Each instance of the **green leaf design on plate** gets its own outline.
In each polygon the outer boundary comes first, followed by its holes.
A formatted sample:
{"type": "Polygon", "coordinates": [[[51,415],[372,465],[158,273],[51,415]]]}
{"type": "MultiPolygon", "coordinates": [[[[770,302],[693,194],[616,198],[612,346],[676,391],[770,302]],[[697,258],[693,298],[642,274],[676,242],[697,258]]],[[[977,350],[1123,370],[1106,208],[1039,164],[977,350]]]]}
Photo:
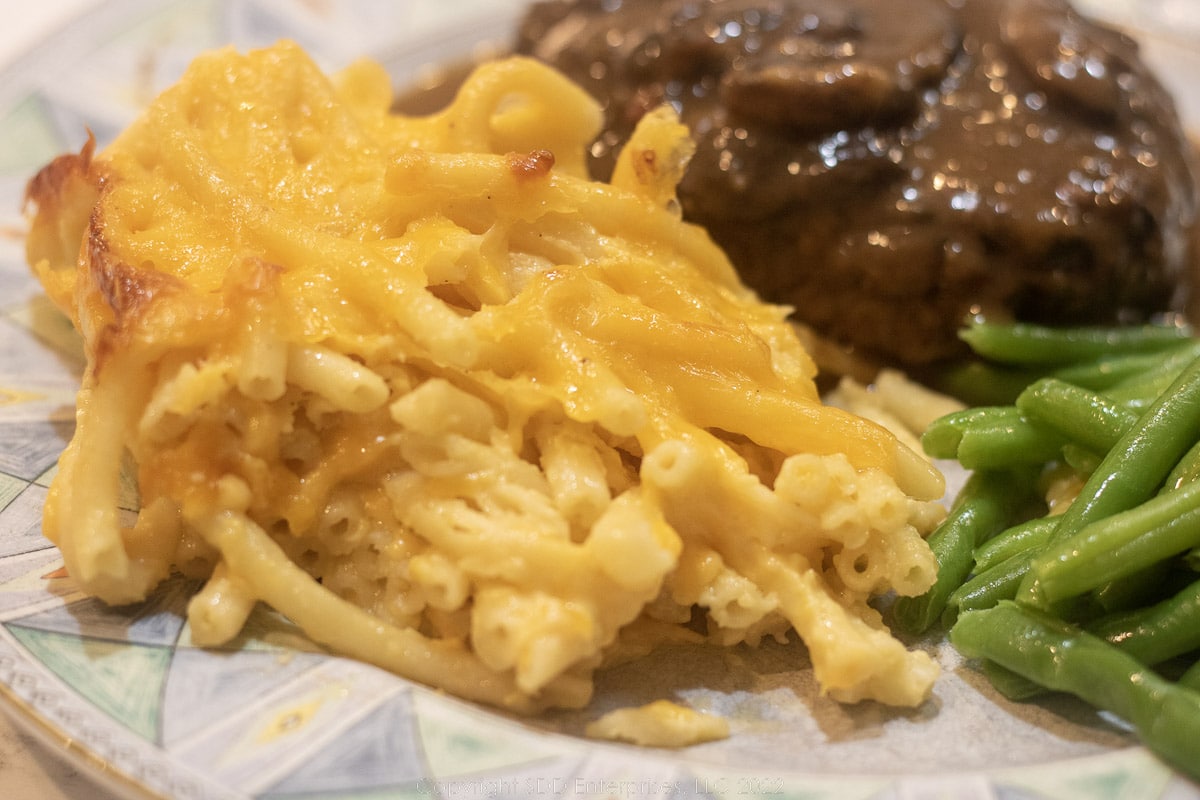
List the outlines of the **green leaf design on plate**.
{"type": "Polygon", "coordinates": [[[128,644],[26,628],[19,625],[8,625],[8,630],[35,657],[79,694],[93,703],[106,714],[149,741],[157,742],[162,690],[172,653],[171,647],[128,644]],[[131,686],[139,687],[137,691],[130,691],[131,686]]]}

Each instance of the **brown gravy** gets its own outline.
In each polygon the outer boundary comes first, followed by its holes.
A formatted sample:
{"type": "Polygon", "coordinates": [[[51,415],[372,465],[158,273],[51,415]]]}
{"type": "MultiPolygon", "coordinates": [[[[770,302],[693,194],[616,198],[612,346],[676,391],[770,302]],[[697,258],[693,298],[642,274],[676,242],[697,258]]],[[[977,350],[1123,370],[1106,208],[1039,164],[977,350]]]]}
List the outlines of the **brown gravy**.
{"type": "MultiPolygon", "coordinates": [[[[1061,0],[552,0],[531,5],[514,48],[553,63],[603,102],[607,124],[591,150],[594,176],[607,179],[616,152],[645,110],[671,102],[695,134],[699,148],[679,191],[686,218],[705,226],[730,255],[747,282],[770,300],[794,305],[797,319],[859,357],[918,367],[962,354],[956,332],[967,313],[1054,323],[1138,322],[1158,312],[1183,309],[1194,279],[1198,170],[1168,93],[1142,63],[1132,38],[1082,17],[1061,0]]],[[[440,81],[400,97],[397,108],[426,114],[447,102],[470,64],[447,66],[440,81]]]]}

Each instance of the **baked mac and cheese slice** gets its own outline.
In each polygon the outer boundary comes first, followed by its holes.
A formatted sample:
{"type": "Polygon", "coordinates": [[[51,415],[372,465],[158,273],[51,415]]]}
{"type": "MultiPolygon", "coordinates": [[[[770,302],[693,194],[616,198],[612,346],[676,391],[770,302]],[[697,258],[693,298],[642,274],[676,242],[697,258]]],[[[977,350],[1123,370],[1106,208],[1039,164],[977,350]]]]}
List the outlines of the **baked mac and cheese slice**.
{"type": "Polygon", "coordinates": [[[890,635],[870,601],[886,593],[920,594],[932,583],[936,564],[923,538],[940,515],[941,477],[876,424],[820,403],[810,360],[779,307],[759,302],[702,230],[681,221],[673,191],[691,153],[687,132],[666,109],[648,116],[627,147],[611,185],[585,178],[583,151],[601,122],[597,105],[560,75],[527,59],[501,60],[478,67],[446,110],[421,119],[392,113],[389,79],[367,61],[327,77],[294,44],[285,43],[247,54],[225,49],[202,56],[111,145],[58,158],[29,183],[29,261],[50,296],[80,329],[88,360],[78,403],[78,425],[50,491],[43,522],[75,581],[110,604],[138,601],[174,570],[207,579],[188,609],[193,640],[214,646],[235,637],[256,602],[268,603],[328,647],[457,694],[518,710],[587,704],[595,669],[660,642],[707,640],[725,646],[799,634],[823,688],[837,698],[912,705],[926,698],[937,669],[925,653],[908,651],[890,635]],[[123,467],[135,476],[141,507],[132,526],[118,515],[117,489],[123,467]]]}

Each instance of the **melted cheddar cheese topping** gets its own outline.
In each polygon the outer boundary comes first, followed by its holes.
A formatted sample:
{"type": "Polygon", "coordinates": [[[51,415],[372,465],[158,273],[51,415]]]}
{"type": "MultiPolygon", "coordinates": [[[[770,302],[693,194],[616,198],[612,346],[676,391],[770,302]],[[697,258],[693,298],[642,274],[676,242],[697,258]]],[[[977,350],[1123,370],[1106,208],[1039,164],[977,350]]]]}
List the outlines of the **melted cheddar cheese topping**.
{"type": "Polygon", "coordinates": [[[786,320],[787,309],[759,302],[703,231],[681,221],[673,191],[691,152],[687,131],[666,109],[648,115],[627,147],[611,185],[586,179],[583,153],[601,121],[597,105],[562,76],[528,59],[501,60],[478,67],[446,110],[420,119],[392,113],[389,78],[372,62],[326,76],[292,43],[248,53],[222,50],[203,56],[111,145],[57,158],[30,183],[29,261],[50,296],[80,329],[89,361],[78,401],[78,428],[63,457],[46,506],[45,525],[75,581],[111,604],[140,600],[173,570],[207,579],[188,609],[194,641],[218,645],[236,635],[259,600],[292,618],[318,643],[460,695],[520,710],[586,704],[597,667],[665,642],[705,640],[726,646],[797,633],[809,649],[818,681],[837,698],[912,705],[926,698],[937,667],[892,638],[869,601],[885,593],[920,594],[932,583],[936,564],[923,538],[940,515],[941,477],[882,427],[819,401],[812,362],[786,320]],[[117,499],[124,464],[141,498],[135,522],[123,525],[117,499]]]}

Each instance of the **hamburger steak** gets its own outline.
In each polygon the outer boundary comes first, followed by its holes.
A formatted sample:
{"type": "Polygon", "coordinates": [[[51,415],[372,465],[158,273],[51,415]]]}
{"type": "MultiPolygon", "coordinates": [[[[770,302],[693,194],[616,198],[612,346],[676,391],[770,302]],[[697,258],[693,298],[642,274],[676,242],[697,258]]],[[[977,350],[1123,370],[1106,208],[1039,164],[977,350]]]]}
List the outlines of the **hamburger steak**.
{"type": "Polygon", "coordinates": [[[916,367],[959,356],[965,351],[956,334],[967,314],[1058,324],[1108,324],[1143,321],[1157,312],[1183,309],[1192,280],[1198,172],[1171,97],[1145,65],[1132,38],[1082,16],[1061,0],[556,0],[534,4],[520,24],[517,49],[555,65],[605,104],[606,126],[590,152],[594,177],[608,178],[617,151],[643,113],[665,102],[676,106],[699,146],[678,194],[685,218],[705,226],[738,266],[744,280],[769,300],[794,306],[796,320],[861,356],[916,367]]]}

